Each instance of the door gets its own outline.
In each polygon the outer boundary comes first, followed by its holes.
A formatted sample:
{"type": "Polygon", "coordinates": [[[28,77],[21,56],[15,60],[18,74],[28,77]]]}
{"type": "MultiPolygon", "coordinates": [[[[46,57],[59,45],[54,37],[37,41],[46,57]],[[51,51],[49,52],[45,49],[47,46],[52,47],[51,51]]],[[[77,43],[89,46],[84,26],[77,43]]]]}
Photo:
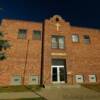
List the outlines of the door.
{"type": "Polygon", "coordinates": [[[52,68],[52,74],[51,72],[52,78],[52,82],[55,83],[65,83],[65,70],[64,66],[54,66],[50,67],[52,68]]]}

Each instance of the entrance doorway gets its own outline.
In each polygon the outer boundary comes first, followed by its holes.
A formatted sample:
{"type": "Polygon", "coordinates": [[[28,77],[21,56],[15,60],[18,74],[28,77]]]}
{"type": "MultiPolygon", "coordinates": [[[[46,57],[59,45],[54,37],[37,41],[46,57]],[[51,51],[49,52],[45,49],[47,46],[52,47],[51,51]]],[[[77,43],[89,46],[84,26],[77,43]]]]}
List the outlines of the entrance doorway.
{"type": "Polygon", "coordinates": [[[65,83],[66,77],[66,70],[64,62],[65,60],[56,59],[52,59],[54,60],[51,67],[51,71],[52,83],[65,83]]]}

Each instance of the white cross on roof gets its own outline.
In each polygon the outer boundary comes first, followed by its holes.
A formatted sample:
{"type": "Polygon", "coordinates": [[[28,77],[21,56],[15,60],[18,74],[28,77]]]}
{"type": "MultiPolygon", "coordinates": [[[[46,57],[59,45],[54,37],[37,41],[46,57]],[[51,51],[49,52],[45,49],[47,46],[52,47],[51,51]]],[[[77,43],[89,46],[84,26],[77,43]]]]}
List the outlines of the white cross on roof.
{"type": "Polygon", "coordinates": [[[56,28],[58,32],[61,25],[58,23],[56,23],[56,28]]]}

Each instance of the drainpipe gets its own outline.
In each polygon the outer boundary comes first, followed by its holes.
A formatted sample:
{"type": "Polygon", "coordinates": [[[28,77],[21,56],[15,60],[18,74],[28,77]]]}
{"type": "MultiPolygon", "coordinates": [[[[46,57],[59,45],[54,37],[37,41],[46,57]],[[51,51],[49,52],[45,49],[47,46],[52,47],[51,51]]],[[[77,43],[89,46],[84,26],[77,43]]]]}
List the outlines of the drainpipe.
{"type": "Polygon", "coordinates": [[[25,63],[23,75],[22,83],[24,86],[25,77],[27,64],[28,56],[29,44],[29,39],[27,42],[26,52],[25,63]]]}
{"type": "Polygon", "coordinates": [[[45,22],[43,22],[42,27],[42,34],[41,39],[42,37],[41,48],[41,63],[40,76],[40,86],[43,87],[44,87],[43,81],[43,77],[44,65],[44,38],[45,26],[45,22]]]}

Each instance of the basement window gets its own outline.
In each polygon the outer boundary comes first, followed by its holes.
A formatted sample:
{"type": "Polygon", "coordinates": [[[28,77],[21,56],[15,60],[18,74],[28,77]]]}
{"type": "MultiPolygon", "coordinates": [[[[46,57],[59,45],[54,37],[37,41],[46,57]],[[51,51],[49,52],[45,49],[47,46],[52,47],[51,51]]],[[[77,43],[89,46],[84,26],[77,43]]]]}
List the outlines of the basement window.
{"type": "Polygon", "coordinates": [[[35,75],[31,75],[29,78],[29,85],[33,85],[31,84],[35,85],[38,85],[39,83],[39,76],[35,75]]]}
{"type": "Polygon", "coordinates": [[[89,75],[89,82],[94,83],[96,82],[96,75],[89,75]]]}
{"type": "Polygon", "coordinates": [[[83,83],[83,75],[75,75],[76,83],[83,83]]]}
{"type": "Polygon", "coordinates": [[[22,80],[20,75],[14,75],[13,77],[12,75],[11,81],[11,85],[21,85],[22,80]]]}

